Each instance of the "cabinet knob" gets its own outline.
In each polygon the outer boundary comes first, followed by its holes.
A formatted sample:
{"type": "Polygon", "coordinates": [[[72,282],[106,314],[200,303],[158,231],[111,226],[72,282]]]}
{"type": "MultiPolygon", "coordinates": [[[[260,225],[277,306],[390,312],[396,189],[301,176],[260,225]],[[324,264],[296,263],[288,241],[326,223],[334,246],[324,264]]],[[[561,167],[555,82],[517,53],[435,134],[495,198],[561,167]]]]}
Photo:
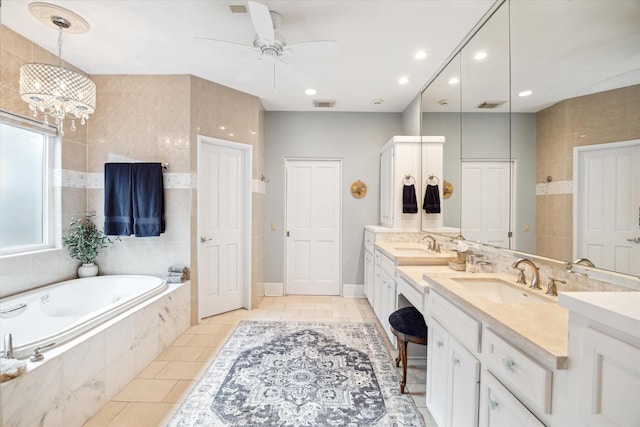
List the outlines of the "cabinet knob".
{"type": "Polygon", "coordinates": [[[502,363],[505,368],[510,371],[515,371],[515,362],[510,357],[506,356],[502,358],[502,363]]]}
{"type": "Polygon", "coordinates": [[[442,340],[438,340],[436,343],[437,347],[441,347],[439,348],[443,347],[444,344],[442,340]]]}
{"type": "Polygon", "coordinates": [[[491,410],[495,410],[497,409],[499,405],[497,404],[499,403],[494,400],[490,399],[488,403],[489,406],[491,410]]]}
{"type": "Polygon", "coordinates": [[[460,364],[460,360],[454,356],[453,355],[452,359],[451,359],[454,365],[458,365],[460,364]]]}

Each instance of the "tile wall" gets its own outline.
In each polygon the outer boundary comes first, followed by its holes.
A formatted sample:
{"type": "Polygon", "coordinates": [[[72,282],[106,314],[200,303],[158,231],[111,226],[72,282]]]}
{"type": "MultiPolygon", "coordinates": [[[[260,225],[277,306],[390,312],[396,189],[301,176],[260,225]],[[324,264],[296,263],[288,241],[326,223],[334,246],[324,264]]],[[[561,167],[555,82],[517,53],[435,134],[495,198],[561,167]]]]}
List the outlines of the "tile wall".
{"type": "MultiPolygon", "coordinates": [[[[105,162],[121,161],[170,162],[170,170],[165,175],[167,233],[155,238],[124,238],[103,252],[96,261],[103,274],[147,274],[163,277],[168,266],[174,263],[186,263],[192,265],[192,321],[197,322],[196,226],[197,222],[196,178],[197,174],[197,134],[252,145],[253,152],[252,237],[252,305],[256,307],[264,293],[264,183],[257,180],[264,172],[264,108],[258,98],[193,76],[183,75],[91,75],[97,87],[97,108],[86,126],[78,126],[76,133],[66,130],[60,145],[61,167],[59,178],[61,197],[57,226],[63,229],[72,216],[83,215],[87,210],[97,212],[97,224],[103,223],[103,170],[105,162]]],[[[59,248],[36,254],[0,258],[0,296],[75,277],[78,264],[67,255],[66,251],[59,248]]],[[[8,28],[1,25],[0,109],[22,116],[29,116],[28,106],[19,97],[19,69],[26,62],[43,62],[56,63],[56,57],[8,28]]]]}
{"type": "Polygon", "coordinates": [[[573,170],[573,147],[636,139],[640,138],[640,85],[628,87],[565,100],[537,113],[537,161],[536,182],[541,183],[549,176],[554,180],[548,184],[538,184],[536,203],[536,253],[542,256],[558,259],[572,259],[572,236],[573,224],[572,220],[573,200],[572,190],[573,170]]]}

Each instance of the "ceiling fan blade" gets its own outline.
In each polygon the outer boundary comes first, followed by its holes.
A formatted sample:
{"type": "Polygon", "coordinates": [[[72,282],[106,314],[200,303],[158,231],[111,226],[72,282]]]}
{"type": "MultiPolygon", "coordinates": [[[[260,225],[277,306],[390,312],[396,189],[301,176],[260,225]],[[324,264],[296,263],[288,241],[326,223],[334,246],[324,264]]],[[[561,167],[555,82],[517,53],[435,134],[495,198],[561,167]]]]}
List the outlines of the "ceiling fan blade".
{"type": "Polygon", "coordinates": [[[340,55],[340,47],[338,42],[332,41],[312,41],[308,42],[298,43],[285,46],[284,51],[289,58],[307,58],[340,55]]]}
{"type": "Polygon", "coordinates": [[[299,86],[304,89],[313,88],[313,82],[311,78],[300,68],[296,65],[291,63],[284,60],[280,60],[275,62],[277,69],[299,86]]]}
{"type": "Polygon", "coordinates": [[[259,38],[267,44],[273,44],[275,39],[275,32],[271,15],[267,6],[261,3],[250,1],[247,2],[251,19],[254,27],[259,38]]]}
{"type": "Polygon", "coordinates": [[[243,51],[247,53],[256,54],[260,54],[260,49],[255,47],[227,41],[209,38],[203,37],[194,37],[200,40],[204,40],[213,44],[224,48],[231,49],[238,51],[243,51]]]}

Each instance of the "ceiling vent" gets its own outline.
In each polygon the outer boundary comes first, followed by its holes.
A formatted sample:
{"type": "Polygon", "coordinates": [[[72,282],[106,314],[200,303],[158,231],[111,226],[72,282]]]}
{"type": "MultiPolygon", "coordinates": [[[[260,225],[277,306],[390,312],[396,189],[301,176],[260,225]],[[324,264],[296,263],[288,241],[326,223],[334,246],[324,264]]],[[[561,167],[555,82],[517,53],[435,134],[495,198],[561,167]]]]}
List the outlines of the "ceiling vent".
{"type": "Polygon", "coordinates": [[[231,11],[231,13],[238,13],[240,14],[247,13],[247,9],[245,5],[230,5],[229,7],[231,11]]]}
{"type": "Polygon", "coordinates": [[[317,108],[333,108],[335,105],[335,100],[313,100],[313,106],[317,108]]]}
{"type": "Polygon", "coordinates": [[[482,109],[494,109],[504,104],[505,104],[506,101],[486,101],[477,106],[477,108],[482,109]]]}

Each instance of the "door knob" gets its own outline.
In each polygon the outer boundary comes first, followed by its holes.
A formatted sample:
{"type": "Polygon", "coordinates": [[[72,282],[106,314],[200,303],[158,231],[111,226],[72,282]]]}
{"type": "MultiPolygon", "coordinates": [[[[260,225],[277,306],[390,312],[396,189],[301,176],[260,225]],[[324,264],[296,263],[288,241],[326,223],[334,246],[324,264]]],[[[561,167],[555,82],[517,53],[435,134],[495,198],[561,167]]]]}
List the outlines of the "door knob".
{"type": "Polygon", "coordinates": [[[640,237],[634,237],[636,238],[627,239],[627,241],[629,241],[635,243],[640,243],[640,237]]]}
{"type": "Polygon", "coordinates": [[[202,236],[200,238],[200,242],[202,243],[213,240],[213,238],[206,238],[202,236]]]}

